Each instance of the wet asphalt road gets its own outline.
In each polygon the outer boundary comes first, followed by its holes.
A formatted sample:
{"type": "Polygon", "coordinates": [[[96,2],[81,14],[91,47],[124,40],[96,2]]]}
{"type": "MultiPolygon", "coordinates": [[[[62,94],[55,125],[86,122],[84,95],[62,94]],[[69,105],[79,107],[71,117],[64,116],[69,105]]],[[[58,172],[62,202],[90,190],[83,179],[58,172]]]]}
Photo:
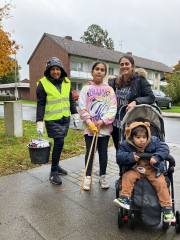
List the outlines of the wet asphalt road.
{"type": "MultiPolygon", "coordinates": [[[[165,132],[165,139],[167,143],[173,143],[180,144],[180,139],[179,135],[180,131],[180,118],[165,118],[164,116],[165,132]]],[[[23,120],[27,120],[36,121],[36,107],[23,107],[23,120]]],[[[4,105],[0,105],[0,117],[3,117],[4,115],[4,105]]],[[[73,128],[73,122],[71,118],[70,127],[73,128]]],[[[82,125],[82,124],[81,120],[78,127],[80,130],[82,125]]]]}

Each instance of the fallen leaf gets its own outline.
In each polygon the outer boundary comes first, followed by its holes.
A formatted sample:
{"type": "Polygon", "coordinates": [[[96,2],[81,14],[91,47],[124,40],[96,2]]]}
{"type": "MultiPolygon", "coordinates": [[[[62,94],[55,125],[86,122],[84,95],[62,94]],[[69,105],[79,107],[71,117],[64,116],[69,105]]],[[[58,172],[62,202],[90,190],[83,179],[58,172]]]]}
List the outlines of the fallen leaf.
{"type": "Polygon", "coordinates": [[[68,191],[68,189],[66,188],[60,188],[59,191],[65,192],[63,191],[68,191]]]}

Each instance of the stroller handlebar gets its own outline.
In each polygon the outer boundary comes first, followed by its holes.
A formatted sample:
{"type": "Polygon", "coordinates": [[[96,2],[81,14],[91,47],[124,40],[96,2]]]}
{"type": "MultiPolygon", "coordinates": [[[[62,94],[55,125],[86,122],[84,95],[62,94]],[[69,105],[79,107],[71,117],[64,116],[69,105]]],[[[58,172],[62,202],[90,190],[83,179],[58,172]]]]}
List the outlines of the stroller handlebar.
{"type": "MultiPolygon", "coordinates": [[[[145,159],[150,160],[150,158],[155,154],[153,153],[137,153],[135,154],[141,158],[141,159],[145,159]]],[[[165,160],[169,162],[169,167],[175,167],[175,162],[174,158],[170,155],[168,155],[165,160]]]]}

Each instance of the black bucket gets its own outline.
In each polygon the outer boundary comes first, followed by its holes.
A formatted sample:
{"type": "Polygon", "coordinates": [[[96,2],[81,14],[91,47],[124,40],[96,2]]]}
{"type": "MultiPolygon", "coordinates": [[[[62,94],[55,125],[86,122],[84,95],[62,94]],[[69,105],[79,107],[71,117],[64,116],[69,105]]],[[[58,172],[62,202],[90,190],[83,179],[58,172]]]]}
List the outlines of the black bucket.
{"type": "Polygon", "coordinates": [[[41,148],[31,147],[28,143],[27,147],[29,148],[30,157],[31,161],[31,163],[36,164],[45,164],[49,162],[49,157],[52,144],[51,142],[50,145],[46,147],[39,147],[41,148]]]}

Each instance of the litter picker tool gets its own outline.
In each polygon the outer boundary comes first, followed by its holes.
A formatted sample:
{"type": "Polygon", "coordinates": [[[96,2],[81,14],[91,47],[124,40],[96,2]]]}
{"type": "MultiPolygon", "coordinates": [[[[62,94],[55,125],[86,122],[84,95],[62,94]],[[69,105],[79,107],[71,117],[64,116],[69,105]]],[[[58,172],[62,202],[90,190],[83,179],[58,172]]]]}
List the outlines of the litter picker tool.
{"type": "Polygon", "coordinates": [[[95,133],[96,135],[96,139],[94,151],[93,161],[92,165],[91,178],[90,185],[89,194],[90,196],[92,183],[93,172],[95,159],[95,155],[97,146],[98,134],[99,133],[95,133]]]}
{"type": "MultiPolygon", "coordinates": [[[[88,159],[86,165],[83,177],[80,189],[79,194],[81,194],[82,189],[85,177],[86,173],[90,158],[92,150],[93,144],[94,144],[95,136],[97,136],[95,132],[94,134],[91,146],[89,153],[88,159]]],[[[92,176],[92,171],[91,174],[92,176]]],[[[96,146],[95,147],[96,149],[96,146]]]]}

